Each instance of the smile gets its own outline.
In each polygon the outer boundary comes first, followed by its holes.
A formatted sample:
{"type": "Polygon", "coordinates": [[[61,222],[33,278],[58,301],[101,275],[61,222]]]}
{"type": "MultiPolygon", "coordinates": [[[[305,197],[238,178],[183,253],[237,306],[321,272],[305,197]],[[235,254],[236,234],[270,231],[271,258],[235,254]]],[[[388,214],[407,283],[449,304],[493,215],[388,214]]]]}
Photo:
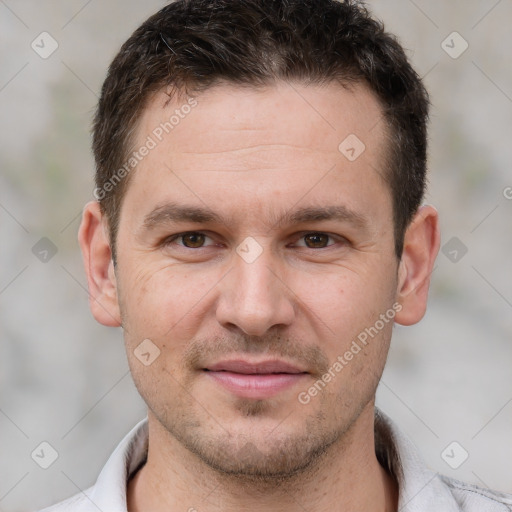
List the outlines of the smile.
{"type": "Polygon", "coordinates": [[[246,398],[261,399],[267,398],[292,387],[310,374],[288,363],[276,360],[253,363],[241,360],[218,362],[203,369],[208,378],[228,391],[240,397],[246,398]]]}

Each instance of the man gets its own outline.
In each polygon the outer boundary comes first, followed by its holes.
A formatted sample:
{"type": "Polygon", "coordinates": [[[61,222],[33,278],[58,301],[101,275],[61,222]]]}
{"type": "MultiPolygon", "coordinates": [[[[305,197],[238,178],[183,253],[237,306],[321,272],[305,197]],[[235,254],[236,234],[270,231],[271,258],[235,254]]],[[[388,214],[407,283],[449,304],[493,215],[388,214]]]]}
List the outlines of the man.
{"type": "Polygon", "coordinates": [[[135,383],[148,408],[148,417],[130,432],[113,454],[92,488],[49,510],[123,512],[267,510],[284,511],[493,511],[510,510],[511,497],[432,474],[392,421],[374,407],[375,392],[385,364],[394,322],[411,326],[425,314],[430,275],[440,245],[437,210],[421,204],[425,186],[428,95],[395,39],[359,3],[328,0],[177,0],[147,20],[122,47],[109,69],[95,118],[93,147],[97,165],[95,200],[85,207],[79,237],[88,279],[93,316],[103,325],[123,327],[128,360],[135,383]]]}

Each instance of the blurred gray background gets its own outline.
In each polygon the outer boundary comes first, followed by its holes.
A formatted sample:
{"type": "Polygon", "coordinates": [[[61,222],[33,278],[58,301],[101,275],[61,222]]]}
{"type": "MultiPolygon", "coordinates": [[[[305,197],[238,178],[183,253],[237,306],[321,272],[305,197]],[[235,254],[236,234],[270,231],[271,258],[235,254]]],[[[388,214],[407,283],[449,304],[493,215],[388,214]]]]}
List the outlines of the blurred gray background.
{"type": "MultiPolygon", "coordinates": [[[[89,312],[85,277],[76,237],[82,206],[93,197],[93,162],[90,152],[90,122],[107,66],[122,43],[141,22],[167,2],[152,0],[0,0],[0,230],[1,234],[0,271],[1,370],[0,375],[0,511],[8,512],[32,510],[65,498],[92,484],[113,448],[146,412],[129,374],[120,330],[98,326],[89,312]],[[47,470],[39,466],[31,456],[47,441],[59,456],[47,470]]],[[[512,73],[510,68],[512,0],[373,0],[367,4],[400,39],[430,91],[433,104],[431,127],[429,202],[438,207],[441,218],[443,248],[434,271],[428,314],[417,327],[396,327],[387,369],[378,392],[378,404],[410,435],[433,470],[480,485],[512,492],[512,285],[511,261],[512,171],[512,73]]]]}

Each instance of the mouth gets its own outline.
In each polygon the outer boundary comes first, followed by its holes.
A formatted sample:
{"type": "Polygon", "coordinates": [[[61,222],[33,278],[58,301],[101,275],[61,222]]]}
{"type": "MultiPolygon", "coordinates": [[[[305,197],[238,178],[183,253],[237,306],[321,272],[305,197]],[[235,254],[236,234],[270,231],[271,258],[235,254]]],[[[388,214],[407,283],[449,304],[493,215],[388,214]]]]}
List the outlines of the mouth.
{"type": "Polygon", "coordinates": [[[227,391],[237,396],[245,398],[262,399],[273,396],[292,387],[309,375],[309,372],[284,361],[276,360],[270,360],[259,362],[251,362],[238,359],[239,360],[223,361],[219,362],[202,369],[206,376],[227,391]]]}

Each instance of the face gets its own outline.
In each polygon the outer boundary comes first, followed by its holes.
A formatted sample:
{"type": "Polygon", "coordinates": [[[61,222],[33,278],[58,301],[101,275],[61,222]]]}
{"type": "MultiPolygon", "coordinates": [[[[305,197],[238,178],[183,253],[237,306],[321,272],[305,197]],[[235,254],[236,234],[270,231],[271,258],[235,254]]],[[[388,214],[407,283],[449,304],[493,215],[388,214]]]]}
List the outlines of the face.
{"type": "Polygon", "coordinates": [[[380,107],[373,94],[361,85],[350,91],[337,85],[307,87],[296,84],[278,84],[259,91],[222,85],[196,96],[193,108],[182,108],[188,101],[176,98],[166,106],[163,92],[154,97],[140,121],[138,136],[140,146],[178,109],[182,114],[179,121],[137,165],[123,200],[118,235],[114,302],[119,305],[129,363],[137,388],[149,407],[149,417],[210,466],[229,473],[283,476],[308,467],[326,448],[341,439],[372,401],[387,355],[395,313],[403,307],[396,302],[403,282],[394,250],[392,203],[390,191],[383,178],[386,142],[380,107]]]}

